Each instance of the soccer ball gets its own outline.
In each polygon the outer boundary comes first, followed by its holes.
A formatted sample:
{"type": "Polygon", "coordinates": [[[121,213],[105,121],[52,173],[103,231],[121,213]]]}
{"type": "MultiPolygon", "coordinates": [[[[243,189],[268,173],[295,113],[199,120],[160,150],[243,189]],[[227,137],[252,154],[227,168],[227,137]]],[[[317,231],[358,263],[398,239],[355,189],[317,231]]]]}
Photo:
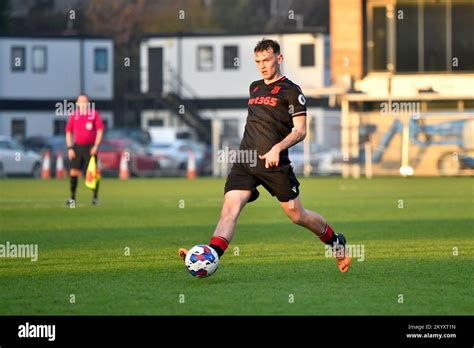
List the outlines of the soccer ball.
{"type": "Polygon", "coordinates": [[[185,265],[188,270],[192,276],[201,278],[210,276],[215,272],[218,266],[219,262],[219,257],[214,249],[213,249],[207,245],[196,245],[190,249],[186,255],[185,261],[185,265]]]}

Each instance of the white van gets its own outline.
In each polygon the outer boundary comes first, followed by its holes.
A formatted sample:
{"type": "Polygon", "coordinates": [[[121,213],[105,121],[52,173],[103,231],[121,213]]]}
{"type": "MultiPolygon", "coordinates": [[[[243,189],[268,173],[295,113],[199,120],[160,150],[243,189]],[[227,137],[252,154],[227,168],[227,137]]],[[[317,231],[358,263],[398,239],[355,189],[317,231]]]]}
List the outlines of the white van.
{"type": "Polygon", "coordinates": [[[177,128],[173,127],[149,127],[148,129],[151,139],[151,143],[170,143],[174,142],[178,140],[189,140],[198,141],[197,135],[195,131],[191,129],[184,127],[177,128]]]}

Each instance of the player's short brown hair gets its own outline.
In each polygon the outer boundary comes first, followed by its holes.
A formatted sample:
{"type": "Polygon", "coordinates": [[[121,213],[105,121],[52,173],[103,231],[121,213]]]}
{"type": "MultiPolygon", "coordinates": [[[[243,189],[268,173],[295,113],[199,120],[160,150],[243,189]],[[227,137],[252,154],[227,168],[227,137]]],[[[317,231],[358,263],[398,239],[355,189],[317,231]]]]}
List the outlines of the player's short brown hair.
{"type": "Polygon", "coordinates": [[[254,53],[259,52],[265,51],[269,49],[272,49],[275,54],[280,54],[280,46],[278,42],[274,40],[263,38],[262,40],[258,42],[254,49],[254,53]]]}

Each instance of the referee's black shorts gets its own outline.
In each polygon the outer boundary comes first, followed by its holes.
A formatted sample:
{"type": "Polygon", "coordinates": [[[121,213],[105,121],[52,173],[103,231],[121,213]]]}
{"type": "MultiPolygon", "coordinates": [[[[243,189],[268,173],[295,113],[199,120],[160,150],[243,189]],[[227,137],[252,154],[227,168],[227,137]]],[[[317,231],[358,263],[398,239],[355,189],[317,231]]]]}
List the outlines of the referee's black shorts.
{"type": "Polygon", "coordinates": [[[85,171],[89,163],[91,157],[90,152],[93,146],[93,144],[87,145],[82,145],[74,144],[74,147],[75,157],[70,163],[70,169],[75,169],[85,171]]]}
{"type": "Polygon", "coordinates": [[[255,189],[261,184],[272,196],[276,196],[280,202],[287,202],[298,197],[299,193],[299,183],[295,175],[290,161],[285,161],[281,163],[276,167],[270,168],[265,168],[265,160],[257,159],[257,165],[253,167],[246,163],[234,163],[228,176],[225,184],[224,193],[233,190],[248,190],[252,191],[252,195],[248,202],[252,202],[258,198],[258,191],[255,189]]]}

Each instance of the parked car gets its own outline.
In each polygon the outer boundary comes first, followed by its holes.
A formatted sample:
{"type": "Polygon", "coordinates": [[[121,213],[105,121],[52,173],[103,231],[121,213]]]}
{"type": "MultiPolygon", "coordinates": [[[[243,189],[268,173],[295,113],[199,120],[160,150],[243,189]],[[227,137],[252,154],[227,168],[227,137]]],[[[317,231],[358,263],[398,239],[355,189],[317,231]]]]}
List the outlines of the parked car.
{"type": "MultiPolygon", "coordinates": [[[[333,149],[322,147],[315,143],[310,143],[310,161],[311,169],[310,174],[317,175],[340,175],[342,172],[342,167],[343,159],[342,152],[338,149],[333,149]]],[[[295,174],[300,175],[304,174],[304,143],[298,143],[289,149],[289,157],[292,163],[295,174]]]]}
{"type": "Polygon", "coordinates": [[[184,127],[170,127],[156,126],[148,127],[148,132],[151,138],[151,143],[165,143],[172,142],[180,140],[192,140],[197,141],[198,138],[196,132],[192,128],[184,127]]]}
{"type": "MultiPolygon", "coordinates": [[[[289,158],[293,166],[293,170],[296,175],[304,175],[304,143],[299,143],[289,148],[289,158]]],[[[311,143],[310,146],[310,161],[311,169],[310,174],[314,174],[318,165],[318,160],[315,154],[315,144],[311,143]]]]}
{"type": "Polygon", "coordinates": [[[151,141],[151,137],[149,132],[138,128],[115,128],[111,129],[105,129],[104,139],[128,139],[132,140],[141,145],[146,147],[146,146],[150,145],[151,141]]]}
{"type": "Polygon", "coordinates": [[[27,150],[21,145],[10,137],[4,136],[0,136],[0,177],[4,177],[8,175],[27,175],[35,177],[40,177],[41,171],[41,163],[42,159],[39,154],[31,150],[27,150]]]}
{"type": "Polygon", "coordinates": [[[326,151],[322,151],[317,154],[318,162],[317,171],[316,171],[318,175],[341,175],[342,173],[343,158],[342,151],[338,149],[330,149],[326,151]]]}
{"type": "Polygon", "coordinates": [[[51,137],[37,136],[26,138],[23,144],[26,149],[31,150],[43,155],[45,151],[50,151],[51,157],[51,175],[54,176],[56,172],[56,164],[58,155],[61,154],[63,159],[63,165],[66,172],[69,167],[69,160],[67,152],[67,146],[65,136],[55,136],[51,137]]]}
{"type": "Polygon", "coordinates": [[[119,171],[121,159],[123,154],[126,153],[126,158],[128,165],[129,174],[135,176],[153,176],[157,174],[160,168],[159,157],[153,156],[148,152],[140,144],[128,139],[107,139],[102,142],[99,148],[100,171],[104,174],[117,175],[119,171]]]}
{"type": "Polygon", "coordinates": [[[212,164],[211,156],[209,150],[204,144],[195,141],[193,140],[183,139],[170,142],[160,142],[151,144],[148,148],[148,150],[152,155],[160,157],[160,162],[162,170],[167,174],[178,175],[184,174],[187,169],[189,154],[191,151],[195,154],[196,168],[199,175],[209,174],[210,170],[209,164],[212,164]]]}

